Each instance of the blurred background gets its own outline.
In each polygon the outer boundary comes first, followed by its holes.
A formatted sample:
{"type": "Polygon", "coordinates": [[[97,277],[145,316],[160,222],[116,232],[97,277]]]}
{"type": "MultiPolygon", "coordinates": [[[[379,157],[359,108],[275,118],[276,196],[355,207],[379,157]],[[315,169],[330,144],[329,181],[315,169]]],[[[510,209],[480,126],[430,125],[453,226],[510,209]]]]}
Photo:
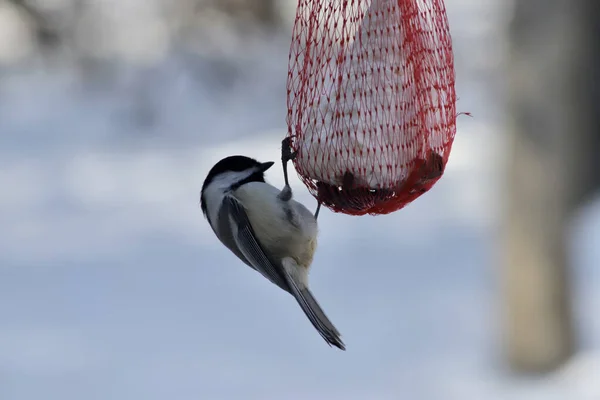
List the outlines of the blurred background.
{"type": "MultiPolygon", "coordinates": [[[[291,0],[0,0],[0,400],[58,399],[269,399],[600,400],[600,273],[600,200],[595,196],[600,174],[598,62],[600,35],[593,1],[548,2],[536,0],[446,0],[456,59],[458,110],[472,113],[473,118],[459,117],[457,137],[444,178],[429,192],[400,212],[381,217],[351,217],[322,210],[320,241],[311,276],[314,293],[343,336],[348,352],[327,348],[291,297],[239,262],[214,237],[199,208],[199,191],[208,169],[222,157],[240,152],[264,160],[278,160],[285,128],[287,59],[296,2],[291,0]]],[[[312,208],[316,203],[294,174],[293,185],[297,198],[312,208]]],[[[273,167],[267,178],[277,186],[283,181],[281,170],[273,167]]]]}

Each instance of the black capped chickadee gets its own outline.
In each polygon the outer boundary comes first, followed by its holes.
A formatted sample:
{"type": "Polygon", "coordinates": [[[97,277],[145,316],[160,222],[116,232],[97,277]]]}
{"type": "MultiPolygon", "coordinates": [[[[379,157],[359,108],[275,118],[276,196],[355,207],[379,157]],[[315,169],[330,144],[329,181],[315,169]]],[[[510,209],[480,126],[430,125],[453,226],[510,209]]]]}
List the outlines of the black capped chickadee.
{"type": "Polygon", "coordinates": [[[280,190],[265,182],[264,172],[274,165],[272,161],[263,163],[251,158],[238,155],[224,158],[212,167],[204,181],[201,193],[201,208],[211,227],[220,241],[245,263],[285,291],[293,295],[308,318],[327,343],[345,351],[345,347],[337,330],[327,317],[310,291],[308,285],[308,275],[317,243],[318,228],[317,223],[318,207],[315,216],[303,205],[292,199],[292,191],[288,181],[287,162],[293,159],[295,155],[291,150],[289,137],[282,142],[282,160],[285,182],[284,188],[280,190]]]}

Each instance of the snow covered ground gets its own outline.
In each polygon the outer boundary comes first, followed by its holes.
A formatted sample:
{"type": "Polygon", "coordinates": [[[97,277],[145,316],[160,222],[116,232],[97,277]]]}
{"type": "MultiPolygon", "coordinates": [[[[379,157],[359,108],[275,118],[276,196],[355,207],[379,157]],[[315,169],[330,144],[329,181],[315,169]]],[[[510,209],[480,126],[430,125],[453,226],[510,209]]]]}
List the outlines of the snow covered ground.
{"type": "MultiPolygon", "coordinates": [[[[496,1],[446,1],[456,46],[459,110],[472,112],[475,118],[461,117],[456,142],[446,175],[433,190],[402,211],[383,217],[350,217],[322,211],[321,238],[311,277],[316,297],[342,333],[348,349],[345,353],[326,347],[292,299],[236,260],[213,236],[199,209],[199,190],[207,170],[223,156],[241,152],[265,160],[277,160],[285,126],[286,37],[247,46],[238,63],[244,67],[236,78],[220,82],[208,71],[199,82],[176,57],[142,73],[124,70],[120,84],[91,92],[69,72],[19,71],[0,79],[0,347],[0,400],[58,399],[248,399],[294,399],[555,400],[598,400],[600,391],[600,275],[593,270],[600,259],[600,205],[582,211],[574,223],[573,242],[576,250],[577,312],[583,347],[581,353],[563,370],[541,380],[514,379],[505,371],[499,351],[499,295],[496,285],[494,249],[498,217],[497,184],[503,154],[501,101],[498,94],[501,15],[496,1]],[[158,111],[153,126],[132,126],[127,117],[131,112],[144,116],[147,109],[158,111]]],[[[316,204],[294,175],[295,196],[310,206],[316,204]]],[[[274,167],[267,176],[272,183],[282,184],[282,172],[274,167]]]]}

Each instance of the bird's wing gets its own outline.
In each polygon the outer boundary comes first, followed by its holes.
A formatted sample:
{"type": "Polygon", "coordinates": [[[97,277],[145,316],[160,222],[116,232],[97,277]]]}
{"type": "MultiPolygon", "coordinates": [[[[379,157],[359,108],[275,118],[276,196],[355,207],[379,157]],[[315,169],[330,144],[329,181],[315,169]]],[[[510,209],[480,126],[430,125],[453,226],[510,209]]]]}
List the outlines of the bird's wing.
{"type": "Polygon", "coordinates": [[[253,269],[256,269],[252,265],[241,252],[236,242],[234,229],[231,223],[230,213],[229,211],[230,207],[226,203],[222,203],[219,212],[217,220],[219,225],[215,227],[210,223],[211,227],[217,236],[225,246],[235,254],[240,260],[253,269]]]}
{"type": "Polygon", "coordinates": [[[264,251],[256,237],[244,208],[234,196],[226,196],[223,203],[234,222],[237,227],[237,234],[233,234],[239,250],[250,263],[252,267],[272,282],[293,295],[310,321],[320,334],[329,344],[345,350],[345,346],[339,337],[339,333],[327,317],[308,288],[300,286],[290,274],[280,264],[272,262],[264,251]]]}
{"type": "Polygon", "coordinates": [[[259,272],[265,277],[288,293],[290,290],[283,268],[278,266],[269,259],[256,237],[247,215],[243,207],[235,197],[228,195],[223,199],[223,206],[237,228],[237,232],[232,232],[238,250],[253,268],[259,272]]]}

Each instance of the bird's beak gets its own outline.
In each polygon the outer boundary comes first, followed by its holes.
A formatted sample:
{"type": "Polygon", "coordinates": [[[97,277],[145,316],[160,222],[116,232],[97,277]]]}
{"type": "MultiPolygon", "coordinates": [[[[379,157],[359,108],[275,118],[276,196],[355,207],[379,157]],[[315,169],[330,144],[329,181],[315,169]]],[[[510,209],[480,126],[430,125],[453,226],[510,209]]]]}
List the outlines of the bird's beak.
{"type": "Polygon", "coordinates": [[[271,161],[263,163],[260,166],[260,170],[261,172],[265,172],[267,170],[275,164],[275,162],[271,161]]]}

